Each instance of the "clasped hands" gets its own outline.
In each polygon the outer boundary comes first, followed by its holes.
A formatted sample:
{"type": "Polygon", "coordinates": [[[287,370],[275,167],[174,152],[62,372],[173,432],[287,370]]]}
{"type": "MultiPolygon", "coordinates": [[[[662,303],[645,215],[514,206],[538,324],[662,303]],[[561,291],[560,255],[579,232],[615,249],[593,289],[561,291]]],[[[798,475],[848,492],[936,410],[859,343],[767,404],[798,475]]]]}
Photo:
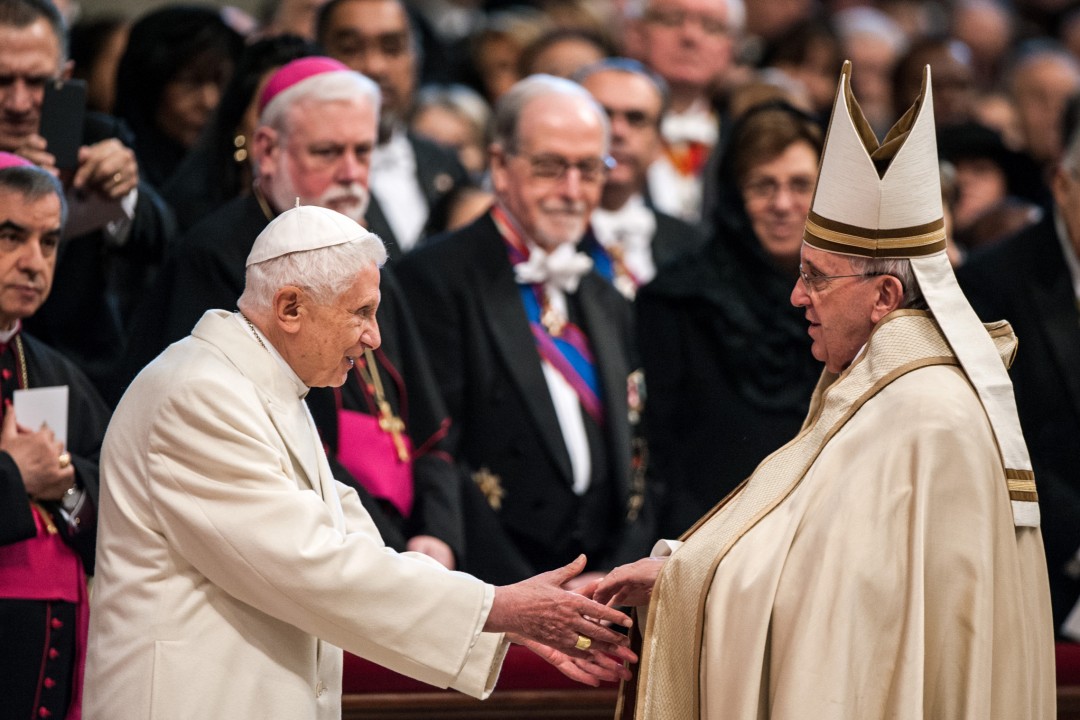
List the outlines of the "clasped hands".
{"type": "Polygon", "coordinates": [[[647,597],[663,559],[649,558],[619,568],[605,576],[574,584],[586,565],[583,555],[568,565],[514,584],[496,588],[495,598],[485,626],[487,632],[504,632],[511,641],[527,647],[572,679],[595,687],[602,681],[629,680],[632,674],[623,663],[637,663],[638,657],[629,647],[629,637],[608,627],[612,625],[630,628],[632,620],[613,605],[647,604],[647,597]],[[631,602],[645,596],[645,603],[631,602]],[[573,593],[563,588],[576,585],[573,593]]]}

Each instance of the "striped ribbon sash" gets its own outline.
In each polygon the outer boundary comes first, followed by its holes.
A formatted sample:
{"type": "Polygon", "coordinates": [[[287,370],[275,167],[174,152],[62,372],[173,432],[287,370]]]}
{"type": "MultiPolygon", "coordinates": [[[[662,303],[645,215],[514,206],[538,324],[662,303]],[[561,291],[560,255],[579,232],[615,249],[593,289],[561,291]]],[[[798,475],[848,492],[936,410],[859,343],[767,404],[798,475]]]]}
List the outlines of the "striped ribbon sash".
{"type": "MultiPolygon", "coordinates": [[[[569,321],[562,325],[557,335],[553,335],[543,323],[542,318],[545,302],[545,290],[541,284],[519,284],[519,290],[539,354],[559,373],[576,392],[583,408],[598,425],[604,426],[604,413],[599,381],[594,358],[588,338],[577,325],[569,321]]],[[[500,206],[496,205],[491,211],[493,219],[506,245],[510,262],[515,265],[528,259],[529,249],[513,221],[500,206]]]]}

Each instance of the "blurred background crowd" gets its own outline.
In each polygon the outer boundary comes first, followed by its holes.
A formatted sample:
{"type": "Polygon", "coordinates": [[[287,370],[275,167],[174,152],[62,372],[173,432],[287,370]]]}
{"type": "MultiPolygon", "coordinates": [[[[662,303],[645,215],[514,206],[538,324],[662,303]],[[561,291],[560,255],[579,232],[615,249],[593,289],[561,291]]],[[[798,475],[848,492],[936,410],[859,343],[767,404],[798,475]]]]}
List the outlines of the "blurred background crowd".
{"type": "MultiPolygon", "coordinates": [[[[58,257],[51,296],[24,327],[74,361],[113,406],[134,373],[168,343],[183,336],[223,289],[227,310],[239,292],[225,282],[227,257],[205,246],[235,230],[219,213],[242,202],[258,216],[251,238],[291,195],[313,197],[299,184],[308,168],[276,180],[263,164],[257,139],[268,77],[295,59],[325,54],[377,83],[382,103],[369,173],[334,180],[365,200],[355,215],[388,243],[390,272],[431,239],[486,215],[497,196],[488,170],[498,98],[523,78],[541,72],[581,82],[610,119],[610,169],[574,166],[582,183],[595,169],[604,184],[579,247],[624,297],[636,325],[628,353],[644,369],[645,383],[629,388],[636,439],[609,451],[634,455],[626,463],[649,478],[647,491],[636,485],[634,504],[652,514],[648,537],[677,536],[798,430],[822,366],[812,357],[803,312],[789,303],[821,148],[842,62],[853,61],[853,91],[877,137],[882,138],[918,95],[925,65],[931,66],[940,169],[951,259],[978,312],[1013,320],[1022,345],[1014,371],[1020,413],[1039,479],[1057,622],[1062,623],[1080,595],[1080,264],[1080,143],[1072,133],[1080,117],[1080,7],[1067,0],[266,0],[259,8],[173,3],[131,16],[102,10],[91,1],[57,0],[64,24],[43,37],[27,31],[26,0],[0,0],[0,148],[57,170],[75,202],[58,257]],[[60,169],[40,138],[43,85],[64,73],[88,83],[82,149],[76,168],[60,169]]],[[[399,386],[434,382],[434,410],[409,430],[418,449],[443,436],[446,355],[430,347],[432,308],[415,301],[416,288],[384,278],[384,292],[422,331],[407,346],[433,368],[399,386]]],[[[499,510],[499,478],[478,464],[467,471],[489,505],[499,510]]],[[[570,169],[533,162],[534,177],[565,179],[570,169]]],[[[451,564],[471,568],[465,546],[449,540],[451,564]]],[[[343,398],[327,395],[328,416],[343,398]]]]}

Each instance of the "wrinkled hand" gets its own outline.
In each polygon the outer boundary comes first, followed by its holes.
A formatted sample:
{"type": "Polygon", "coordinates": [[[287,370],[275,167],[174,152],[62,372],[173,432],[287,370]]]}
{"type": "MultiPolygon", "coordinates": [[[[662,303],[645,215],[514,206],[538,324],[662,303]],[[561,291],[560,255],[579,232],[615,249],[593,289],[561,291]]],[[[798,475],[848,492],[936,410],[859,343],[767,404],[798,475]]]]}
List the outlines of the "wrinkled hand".
{"type": "Polygon", "coordinates": [[[601,620],[630,628],[632,621],[625,614],[580,595],[563,590],[562,585],[580,573],[586,564],[583,554],[570,564],[512,585],[496,587],[494,600],[484,630],[491,632],[504,632],[521,641],[534,641],[560,651],[569,657],[581,660],[594,659],[597,652],[606,653],[631,662],[636,662],[636,656],[628,647],[629,641],[627,637],[600,624],[601,620]],[[579,650],[575,646],[580,635],[590,638],[593,643],[588,651],[579,650]]]}
{"type": "Polygon", "coordinates": [[[74,467],[69,465],[61,470],[58,459],[63,450],[63,445],[57,441],[53,432],[46,427],[34,432],[18,427],[13,406],[8,404],[0,431],[0,450],[8,453],[19,469],[27,494],[35,500],[59,500],[75,481],[74,467]]]}
{"type": "Polygon", "coordinates": [[[591,587],[600,581],[605,575],[600,572],[586,572],[572,578],[563,585],[563,589],[581,594],[591,598],[591,592],[586,592],[581,589],[591,587]]]}
{"type": "Polygon", "coordinates": [[[590,651],[592,657],[585,659],[571,657],[562,652],[548,646],[523,638],[519,638],[509,635],[510,639],[528,648],[556,668],[566,676],[578,682],[595,687],[603,681],[631,680],[632,674],[626,666],[612,657],[603,653],[590,651]]]}
{"type": "Polygon", "coordinates": [[[406,544],[406,550],[420,553],[431,557],[450,570],[455,569],[455,560],[453,551],[448,544],[436,537],[427,535],[418,535],[409,539],[406,544]]]}
{"type": "Polygon", "coordinates": [[[116,139],[108,139],[79,149],[79,164],[70,184],[76,191],[86,194],[94,193],[107,200],[119,200],[136,187],[139,179],[139,172],[134,152],[116,139]]]}
{"type": "Polygon", "coordinates": [[[645,606],[649,604],[651,593],[657,577],[666,561],[666,557],[648,557],[614,569],[592,589],[592,598],[598,602],[614,606],[645,606]]]}

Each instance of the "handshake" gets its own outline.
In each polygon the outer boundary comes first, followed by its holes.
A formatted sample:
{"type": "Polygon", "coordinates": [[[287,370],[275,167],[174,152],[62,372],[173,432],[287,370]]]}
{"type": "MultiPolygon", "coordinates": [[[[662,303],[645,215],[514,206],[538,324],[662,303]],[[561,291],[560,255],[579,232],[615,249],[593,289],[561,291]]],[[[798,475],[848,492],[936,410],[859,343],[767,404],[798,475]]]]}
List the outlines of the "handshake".
{"type": "Polygon", "coordinates": [[[653,583],[663,563],[663,558],[648,558],[617,568],[606,576],[581,584],[572,592],[562,589],[581,574],[586,560],[583,555],[566,566],[511,585],[497,587],[494,600],[484,628],[487,632],[502,632],[513,642],[524,645],[574,680],[594,686],[603,681],[630,680],[631,673],[624,663],[636,663],[639,657],[629,648],[629,637],[610,628],[610,624],[630,628],[632,620],[613,605],[646,605],[653,583]]]}

